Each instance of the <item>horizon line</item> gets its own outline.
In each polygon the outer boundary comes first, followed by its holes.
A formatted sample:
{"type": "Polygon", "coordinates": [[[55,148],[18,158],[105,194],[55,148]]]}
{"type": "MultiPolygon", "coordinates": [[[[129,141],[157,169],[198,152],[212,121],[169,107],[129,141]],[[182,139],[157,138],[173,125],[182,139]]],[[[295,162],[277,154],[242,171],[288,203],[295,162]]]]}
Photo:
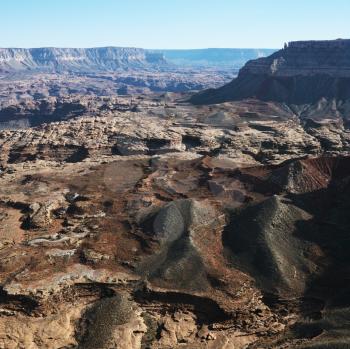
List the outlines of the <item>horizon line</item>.
{"type": "Polygon", "coordinates": [[[262,49],[260,50],[277,50],[280,48],[272,47],[212,47],[190,48],[148,48],[137,46],[123,46],[105,45],[107,46],[101,45],[103,46],[91,46],[87,47],[73,46],[33,46],[29,47],[13,46],[0,46],[0,49],[24,49],[28,50],[33,49],[46,49],[46,48],[50,49],[54,48],[61,49],[85,49],[108,48],[122,48],[137,49],[141,49],[151,51],[157,51],[166,50],[164,51],[175,50],[182,51],[189,50],[209,50],[213,49],[220,50],[237,50],[241,49],[254,50],[262,49]]]}

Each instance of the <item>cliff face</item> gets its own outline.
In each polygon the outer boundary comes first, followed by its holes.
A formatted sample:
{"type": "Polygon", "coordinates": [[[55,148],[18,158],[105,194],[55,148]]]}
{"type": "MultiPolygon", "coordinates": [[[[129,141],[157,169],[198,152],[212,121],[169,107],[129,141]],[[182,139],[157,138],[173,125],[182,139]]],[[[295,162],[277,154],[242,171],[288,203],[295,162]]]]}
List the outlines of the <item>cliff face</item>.
{"type": "Polygon", "coordinates": [[[241,69],[237,78],[227,85],[216,90],[208,90],[193,97],[192,102],[196,104],[208,104],[248,98],[256,98],[264,100],[283,102],[294,104],[302,104],[313,103],[323,98],[329,99],[344,100],[350,99],[350,40],[340,40],[330,41],[305,41],[291,42],[283,49],[267,57],[250,61],[241,69]]]}
{"type": "Polygon", "coordinates": [[[149,68],[162,66],[168,64],[161,53],[152,53],[142,49],[136,48],[102,47],[100,48],[90,48],[86,49],[80,48],[35,48],[31,49],[13,48],[6,48],[0,49],[0,70],[7,71],[27,70],[44,71],[88,71],[112,71],[117,69],[134,68],[149,68]]]}
{"type": "Polygon", "coordinates": [[[83,48],[56,48],[34,48],[30,49],[16,48],[0,48],[0,70],[8,71],[27,70],[47,70],[64,71],[68,70],[79,71],[114,70],[120,68],[143,68],[152,66],[174,66],[196,68],[239,69],[249,60],[267,56],[276,51],[272,49],[215,49],[175,50],[148,50],[137,48],[106,47],[82,49],[83,48]]]}
{"type": "Polygon", "coordinates": [[[241,73],[262,74],[275,77],[285,77],[325,75],[342,78],[346,77],[350,77],[350,40],[335,40],[333,41],[303,41],[291,42],[283,49],[266,58],[262,58],[248,62],[241,73]]]}

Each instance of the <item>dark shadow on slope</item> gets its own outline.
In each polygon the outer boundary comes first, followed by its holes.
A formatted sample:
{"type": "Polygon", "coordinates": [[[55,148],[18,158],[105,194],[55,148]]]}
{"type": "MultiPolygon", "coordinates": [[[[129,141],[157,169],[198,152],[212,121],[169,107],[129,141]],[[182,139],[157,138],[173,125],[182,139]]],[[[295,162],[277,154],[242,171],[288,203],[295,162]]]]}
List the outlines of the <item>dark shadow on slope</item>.
{"type": "Polygon", "coordinates": [[[76,147],[78,148],[75,150],[73,148],[73,153],[66,158],[68,159],[64,160],[69,163],[75,163],[80,162],[89,157],[89,151],[83,146],[80,147],[76,147]]]}
{"type": "MultiPolygon", "coordinates": [[[[227,254],[234,267],[238,268],[254,277],[258,286],[264,291],[263,301],[277,312],[298,312],[305,320],[297,323],[293,328],[295,338],[310,338],[317,337],[304,348],[334,348],[350,344],[350,303],[348,296],[350,289],[350,175],[349,158],[304,159],[301,166],[294,167],[292,172],[286,172],[287,176],[281,183],[281,189],[293,188],[295,192],[285,192],[284,197],[278,196],[271,197],[263,202],[232,213],[230,222],[226,228],[223,237],[223,242],[227,249],[227,254]]],[[[280,176],[284,174],[283,165],[272,170],[280,176]]],[[[267,175],[266,180],[271,180],[267,175]]]]}

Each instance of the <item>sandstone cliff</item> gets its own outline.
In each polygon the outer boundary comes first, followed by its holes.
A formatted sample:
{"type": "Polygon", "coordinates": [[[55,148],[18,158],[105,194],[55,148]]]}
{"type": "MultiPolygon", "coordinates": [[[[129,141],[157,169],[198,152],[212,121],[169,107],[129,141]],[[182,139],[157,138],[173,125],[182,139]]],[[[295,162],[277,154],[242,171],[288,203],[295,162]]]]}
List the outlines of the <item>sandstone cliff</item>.
{"type": "Polygon", "coordinates": [[[16,48],[4,48],[0,49],[0,71],[16,71],[20,70],[51,71],[57,72],[66,71],[76,71],[80,72],[99,71],[113,71],[117,69],[134,68],[155,68],[160,66],[167,65],[166,61],[161,53],[154,53],[138,48],[104,47],[98,48],[34,48],[30,49],[16,48]]]}

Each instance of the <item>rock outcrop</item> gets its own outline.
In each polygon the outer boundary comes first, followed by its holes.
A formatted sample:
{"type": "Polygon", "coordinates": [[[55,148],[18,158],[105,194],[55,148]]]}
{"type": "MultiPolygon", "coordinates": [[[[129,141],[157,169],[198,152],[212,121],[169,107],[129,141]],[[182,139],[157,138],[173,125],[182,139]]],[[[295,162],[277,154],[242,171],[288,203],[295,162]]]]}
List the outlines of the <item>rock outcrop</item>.
{"type": "Polygon", "coordinates": [[[122,349],[209,348],[245,348],[249,345],[261,348],[298,347],[330,340],[335,346],[346,339],[346,322],[331,320],[348,314],[349,212],[349,158],[327,157],[289,161],[278,165],[240,165],[225,157],[198,156],[183,153],[176,155],[112,157],[74,163],[41,162],[11,164],[11,170],[0,174],[0,298],[0,348],[106,348],[117,347],[122,349]],[[216,189],[220,184],[222,188],[233,188],[224,195],[216,189]],[[238,188],[241,199],[237,200],[238,188]]]}
{"type": "MultiPolygon", "coordinates": [[[[1,104],[0,117],[4,129],[0,131],[0,348],[51,349],[65,348],[88,349],[219,349],[346,348],[349,342],[350,239],[350,133],[344,111],[349,110],[350,102],[324,98],[315,104],[297,105],[253,99],[207,106],[194,106],[184,102],[183,95],[166,94],[135,98],[103,95],[99,97],[83,95],[79,97],[27,98],[23,101],[8,99],[1,104]]],[[[310,78],[303,70],[296,78],[297,57],[292,59],[292,68],[251,67],[251,75],[273,76],[277,79],[310,78]]],[[[308,50],[308,43],[297,43],[284,50],[308,50]]],[[[324,50],[328,43],[311,43],[312,49],[324,50]]],[[[65,84],[59,80],[54,84],[59,91],[65,84]]],[[[338,41],[341,52],[346,42],[338,41]]]]}
{"type": "Polygon", "coordinates": [[[269,56],[250,61],[240,70],[238,77],[228,84],[216,90],[210,90],[200,93],[192,98],[192,102],[198,104],[208,104],[250,98],[281,102],[298,105],[307,104],[313,104],[324,98],[330,101],[345,101],[350,99],[350,40],[338,40],[330,41],[311,41],[291,42],[283,49],[269,56]]]}
{"type": "MultiPolygon", "coordinates": [[[[284,109],[283,105],[257,103],[229,105],[224,108],[230,112],[222,119],[214,107],[209,110],[172,104],[173,108],[165,108],[157,103],[147,101],[139,102],[139,112],[129,111],[130,106],[126,106],[125,111],[119,111],[120,105],[115,99],[101,100],[88,100],[80,103],[52,102],[53,111],[47,116],[54,121],[56,117],[69,120],[44,124],[34,127],[0,131],[0,165],[5,167],[9,164],[22,163],[39,160],[50,161],[63,161],[71,163],[98,159],[104,156],[158,155],[169,153],[186,153],[191,154],[224,156],[238,162],[273,164],[290,159],[313,155],[330,154],[328,155],[350,154],[350,131],[343,125],[314,121],[301,124],[292,112],[284,109]],[[246,112],[247,108],[253,116],[246,112]],[[191,119],[187,116],[190,111],[191,119]]],[[[19,108],[12,120],[28,118],[34,125],[45,119],[45,114],[40,114],[40,102],[27,110],[19,108]]],[[[217,110],[224,109],[218,105],[217,110]]]]}

